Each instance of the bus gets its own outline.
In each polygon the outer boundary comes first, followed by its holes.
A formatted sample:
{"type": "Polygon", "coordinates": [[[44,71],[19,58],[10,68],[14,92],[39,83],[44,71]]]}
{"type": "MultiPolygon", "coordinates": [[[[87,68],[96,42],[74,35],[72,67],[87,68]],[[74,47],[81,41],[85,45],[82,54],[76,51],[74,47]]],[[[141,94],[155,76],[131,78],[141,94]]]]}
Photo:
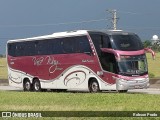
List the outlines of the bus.
{"type": "Polygon", "coordinates": [[[55,90],[59,90],[70,91],[74,90],[81,91],[97,92],[109,90],[115,90],[119,92],[126,92],[130,89],[141,89],[149,87],[149,80],[147,62],[145,52],[151,52],[153,57],[155,56],[154,52],[148,48],[144,48],[140,39],[135,33],[126,32],[118,30],[107,31],[81,30],[75,31],[54,33],[50,35],[47,35],[23,39],[9,40],[7,43],[7,51],[8,75],[9,85],[21,88],[25,91],[32,91],[55,90]]]}

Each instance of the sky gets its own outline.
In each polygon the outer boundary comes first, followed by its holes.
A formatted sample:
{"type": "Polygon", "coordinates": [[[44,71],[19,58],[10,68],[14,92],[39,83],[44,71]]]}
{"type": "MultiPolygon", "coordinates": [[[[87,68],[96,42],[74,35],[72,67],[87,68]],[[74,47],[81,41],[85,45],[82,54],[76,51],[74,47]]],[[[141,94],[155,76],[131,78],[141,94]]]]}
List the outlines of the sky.
{"type": "Polygon", "coordinates": [[[55,32],[59,32],[77,30],[83,29],[92,30],[98,30],[111,29],[112,26],[111,21],[111,14],[106,10],[111,10],[116,9],[117,13],[117,17],[119,18],[117,25],[117,29],[121,29],[127,31],[133,32],[138,34],[142,40],[150,40],[154,34],[160,36],[160,9],[159,4],[160,6],[160,0],[0,0],[0,54],[5,54],[5,50],[6,42],[11,39],[15,39],[32,37],[46,35],[51,34],[55,32]]]}

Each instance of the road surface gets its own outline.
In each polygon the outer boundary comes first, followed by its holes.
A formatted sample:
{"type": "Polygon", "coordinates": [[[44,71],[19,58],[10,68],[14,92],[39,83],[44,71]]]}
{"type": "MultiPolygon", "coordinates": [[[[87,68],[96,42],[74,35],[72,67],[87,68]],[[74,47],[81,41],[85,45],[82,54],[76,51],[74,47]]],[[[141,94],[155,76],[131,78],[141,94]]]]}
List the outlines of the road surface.
{"type": "MultiPolygon", "coordinates": [[[[128,93],[136,93],[149,94],[160,94],[160,88],[149,88],[147,89],[138,89],[132,90],[128,90],[128,93]]],[[[24,91],[22,89],[14,87],[8,86],[0,86],[0,90],[3,91],[24,91]]]]}
{"type": "Polygon", "coordinates": [[[160,94],[160,89],[158,88],[150,88],[146,89],[140,89],[130,90],[127,92],[132,93],[138,93],[151,94],[160,94]]]}

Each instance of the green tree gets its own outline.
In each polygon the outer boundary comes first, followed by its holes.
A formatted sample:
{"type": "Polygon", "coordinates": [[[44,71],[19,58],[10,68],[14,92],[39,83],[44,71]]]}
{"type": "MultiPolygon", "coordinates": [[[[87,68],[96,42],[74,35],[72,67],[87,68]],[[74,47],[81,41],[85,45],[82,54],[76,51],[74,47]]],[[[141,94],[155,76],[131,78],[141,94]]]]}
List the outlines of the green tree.
{"type": "Polygon", "coordinates": [[[158,42],[157,42],[152,45],[152,49],[157,52],[160,52],[160,43],[158,42]]]}
{"type": "Polygon", "coordinates": [[[144,49],[145,48],[153,46],[152,45],[151,41],[147,40],[143,42],[144,49]]]}

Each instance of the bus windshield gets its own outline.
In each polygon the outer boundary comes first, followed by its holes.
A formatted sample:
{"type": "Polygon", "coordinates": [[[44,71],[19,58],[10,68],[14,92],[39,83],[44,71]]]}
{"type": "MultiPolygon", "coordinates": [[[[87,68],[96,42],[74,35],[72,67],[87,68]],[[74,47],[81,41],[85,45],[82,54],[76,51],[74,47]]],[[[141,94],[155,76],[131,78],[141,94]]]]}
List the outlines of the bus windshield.
{"type": "Polygon", "coordinates": [[[147,64],[146,57],[145,55],[142,55],[138,56],[121,56],[121,60],[119,62],[118,60],[119,73],[122,75],[132,76],[136,75],[140,75],[147,74],[147,64]]]}
{"type": "Polygon", "coordinates": [[[129,35],[113,35],[111,36],[111,40],[112,48],[116,50],[128,51],[132,51],[139,50],[143,49],[143,46],[140,39],[137,35],[133,34],[129,35]]]}

